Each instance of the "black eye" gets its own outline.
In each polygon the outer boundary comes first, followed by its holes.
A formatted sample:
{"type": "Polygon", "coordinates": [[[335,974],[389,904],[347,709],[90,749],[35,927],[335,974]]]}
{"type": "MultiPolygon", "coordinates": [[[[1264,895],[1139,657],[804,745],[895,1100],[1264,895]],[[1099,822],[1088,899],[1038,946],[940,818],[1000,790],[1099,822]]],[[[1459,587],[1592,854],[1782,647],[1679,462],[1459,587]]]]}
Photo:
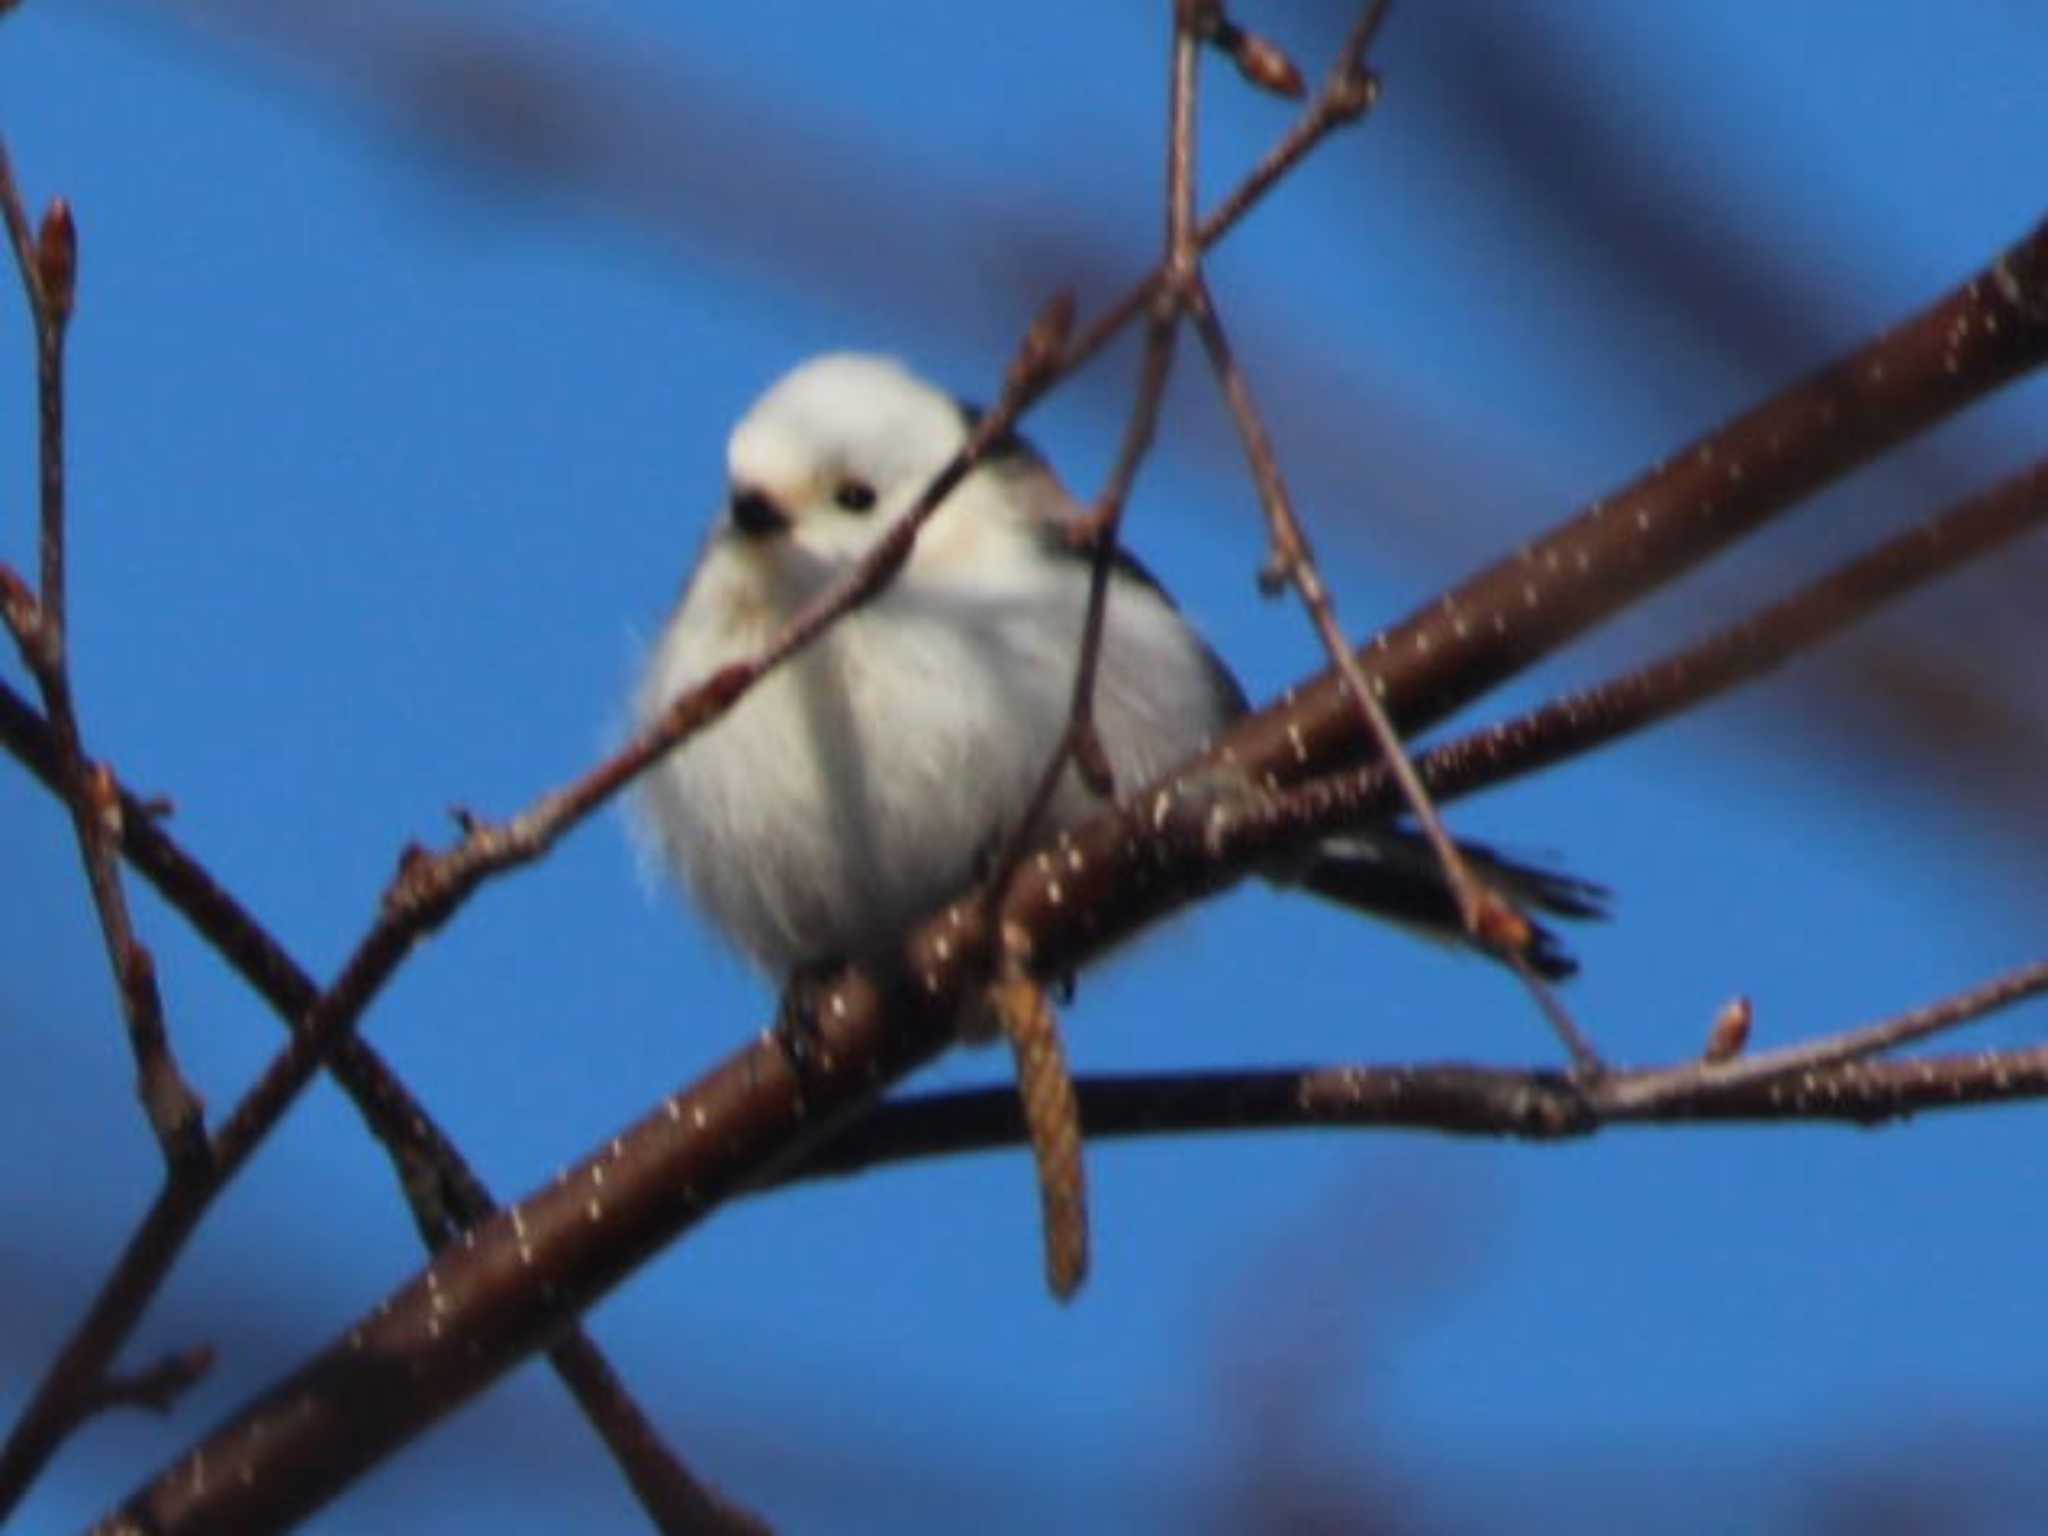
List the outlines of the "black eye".
{"type": "Polygon", "coordinates": [[[876,504],[876,493],[872,485],[860,479],[849,478],[839,481],[833,492],[833,500],[838,507],[851,512],[866,512],[876,504]]]}

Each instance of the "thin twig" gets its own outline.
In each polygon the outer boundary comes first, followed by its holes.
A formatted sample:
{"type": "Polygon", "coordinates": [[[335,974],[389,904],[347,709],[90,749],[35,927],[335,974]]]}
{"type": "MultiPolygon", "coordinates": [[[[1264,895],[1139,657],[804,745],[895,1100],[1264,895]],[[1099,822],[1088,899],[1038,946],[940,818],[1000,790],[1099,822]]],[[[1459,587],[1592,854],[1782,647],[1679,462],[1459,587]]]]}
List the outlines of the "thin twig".
{"type": "MultiPolygon", "coordinates": [[[[1722,427],[1672,454],[1643,475],[1426,604],[1364,645],[1360,658],[1395,723],[1412,736],[1795,506],[1811,492],[2048,360],[2048,222],[2043,223],[1950,293],[1722,427]]],[[[1286,785],[1357,763],[1369,746],[1342,676],[1334,669],[1297,691],[1289,708],[1241,721],[1218,746],[1217,755],[1286,785]]]]}
{"type": "MultiPolygon", "coordinates": [[[[1093,725],[1094,690],[1123,515],[1138,471],[1152,443],[1172,361],[1180,306],[1177,285],[1166,284],[1154,296],[1146,332],[1139,382],[1112,472],[1092,515],[1067,535],[1091,550],[1090,589],[1071,694],[1068,726],[994,864],[987,885],[998,908],[1023,857],[1031,847],[1068,763],[1074,763],[1090,787],[1106,798],[1115,793],[1114,777],[1093,725]]],[[[1172,271],[1194,259],[1192,42],[1187,40],[1184,9],[1175,30],[1169,94],[1166,248],[1161,270],[1172,271]]],[[[1075,365],[1071,348],[1064,365],[1075,365]]]]}
{"type": "Polygon", "coordinates": [[[1187,279],[1187,307],[1235,421],[1270,532],[1271,555],[1260,582],[1270,590],[1285,582],[1293,584],[1323,645],[1410,810],[1431,845],[1457,903],[1463,926],[1476,944],[1507,959],[1582,1074],[1593,1077],[1605,1069],[1600,1055],[1525,957],[1536,936],[1531,924],[1500,895],[1475,877],[1441,819],[1375,689],[1338,620],[1334,602],[1293,505],[1270,438],[1211,295],[1198,272],[1187,279]]]}
{"type": "MultiPolygon", "coordinates": [[[[459,1151],[369,1043],[353,1036],[343,1041],[327,1066],[391,1158],[425,1244],[433,1252],[494,1214],[498,1205],[459,1151]]],[[[661,1438],[586,1331],[577,1325],[549,1350],[550,1364],[588,1417],[657,1528],[667,1532],[731,1531],[736,1536],[766,1528],[695,1477],[661,1438]]],[[[122,852],[130,864],[266,1002],[287,1029],[305,1016],[318,996],[318,985],[278,942],[154,821],[143,801],[119,788],[122,852]]],[[[54,1395],[23,1415],[0,1455],[0,1519],[72,1429],[120,1394],[117,1375],[84,1384],[75,1402],[54,1395]]],[[[57,749],[51,729],[4,682],[0,682],[0,744],[61,798],[57,749]]]]}
{"type": "Polygon", "coordinates": [[[1155,431],[1183,300],[1178,275],[1195,270],[1200,253],[1219,242],[1271,189],[1338,128],[1360,121],[1378,100],[1378,86],[1364,59],[1388,11],[1388,0],[1372,0],[1347,37],[1321,91],[1288,132],[1207,219],[1194,218],[1195,162],[1193,71],[1188,69],[1190,89],[1179,88],[1183,64],[1176,50],[1170,90],[1166,252],[1160,264],[1071,341],[1048,371],[1048,386],[1076,371],[1143,312],[1149,316],[1139,387],[1110,480],[1081,536],[1094,540],[1090,599],[1077,668],[1070,730],[1036,787],[1017,829],[993,867],[990,890],[1003,891],[1028,847],[1028,834],[1040,824],[1067,760],[1078,761],[1088,782],[1099,788],[1108,777],[1092,727],[1092,697],[1106,598],[1124,506],[1155,431]]]}
{"type": "MultiPolygon", "coordinates": [[[[1292,503],[1271,439],[1206,284],[1191,274],[1188,306],[1236,425],[1268,526],[1272,549],[1259,581],[1269,591],[1291,583],[1296,589],[1324,647],[1438,857],[1459,904],[1467,930],[1479,941],[1491,943],[1495,936],[1483,920],[1485,905],[1479,882],[1471,874],[1415,773],[1399,738],[1336,617],[1335,604],[1292,503]]],[[[1508,944],[1516,952],[1524,945],[1508,944]]]]}
{"type": "Polygon", "coordinates": [[[1065,532],[1091,551],[1090,587],[1070,696],[1068,722],[1019,818],[990,867],[985,889],[996,912],[1019,866],[1037,840],[1045,814],[1070,763],[1087,785],[1106,799],[1115,794],[1114,774],[1094,725],[1093,699],[1106,622],[1107,602],[1124,510],[1140,464],[1152,441],[1173,351],[1174,328],[1170,320],[1156,316],[1148,328],[1138,389],[1116,461],[1104,493],[1089,516],[1065,532]]]}
{"type": "Polygon", "coordinates": [[[1087,546],[1091,556],[1089,596],[1073,686],[1069,751],[1093,789],[1108,799],[1115,795],[1114,775],[1095,730],[1093,704],[1106,618],[1107,601],[1121,540],[1122,521],[1139,467],[1152,445],[1175,350],[1176,328],[1169,317],[1158,316],[1148,325],[1137,388],[1115,464],[1103,491],[1089,515],[1070,535],[1087,546]]]}
{"type": "MultiPolygon", "coordinates": [[[[1388,9],[1387,0],[1373,0],[1349,34],[1323,88],[1290,129],[1218,207],[1197,224],[1196,243],[1205,252],[1227,235],[1259,202],[1337,129],[1359,122],[1378,103],[1378,85],[1363,60],[1388,9]]],[[[1076,371],[1150,306],[1171,278],[1164,264],[1147,275],[1076,336],[1060,359],[1060,376],[1076,371]]]]}
{"type": "Polygon", "coordinates": [[[153,961],[135,935],[117,864],[119,804],[106,792],[107,771],[87,760],[70,683],[65,570],[64,347],[77,279],[76,233],[67,203],[56,199],[33,234],[5,147],[0,144],[0,205],[29,307],[35,337],[38,410],[40,589],[31,596],[15,573],[0,571],[0,610],[42,695],[62,764],[61,779],[137,1071],[138,1097],[174,1178],[199,1173],[207,1152],[201,1102],[179,1071],[169,1042],[153,961]]]}
{"type": "MultiPolygon", "coordinates": [[[[1334,603],[1286,487],[1271,440],[1201,270],[1198,244],[1192,237],[1191,190],[1185,190],[1167,261],[1168,287],[1201,336],[1235,422],[1270,530],[1271,554],[1260,583],[1269,590],[1293,583],[1323,644],[1440,863],[1466,930],[1477,943],[1508,958],[1582,1072],[1598,1073],[1601,1060],[1557,998],[1525,960],[1535,930],[1505,899],[1478,880],[1448,833],[1338,621],[1334,603]]],[[[1230,52],[1254,78],[1270,68],[1270,47],[1227,22],[1219,4],[1185,0],[1176,8],[1180,32],[1203,37],[1230,52]]],[[[1324,97],[1331,98],[1362,73],[1364,53],[1384,16],[1384,6],[1369,7],[1343,53],[1324,97]]],[[[1175,123],[1175,157],[1191,169],[1193,112],[1194,72],[1190,62],[1174,84],[1190,105],[1175,123]]]]}
{"type": "Polygon", "coordinates": [[[1801,1075],[1815,1079],[1829,1068],[1881,1054],[1966,1024],[2048,990],[2048,963],[2025,966],[1961,993],[1874,1024],[1764,1052],[1723,1061],[1702,1060],[1680,1064],[1662,1071],[1630,1073],[1624,1082],[1597,1084],[1590,1094],[1596,1110],[1603,1118],[1640,1117],[1665,1105],[1694,1103],[1717,1094],[1731,1093],[1801,1075]]]}
{"type": "Polygon", "coordinates": [[[570,1329],[548,1352],[550,1362],[604,1442],[654,1526],[666,1536],[769,1536],[769,1524],[694,1475],[668,1446],[585,1328],[570,1329]]]}
{"type": "MultiPolygon", "coordinates": [[[[1184,286],[1175,280],[1162,287],[1150,310],[1139,383],[1116,462],[1096,512],[1065,535],[1086,542],[1091,554],[1089,591],[1065,726],[1022,812],[1008,834],[985,885],[989,932],[998,937],[997,967],[985,1001],[1013,1049],[1020,1105],[1038,1170],[1048,1286],[1056,1300],[1070,1300],[1085,1276],[1089,1243],[1081,1123],[1057,1018],[1040,981],[1031,975],[1028,933],[1002,920],[1002,909],[1020,862],[1037,840],[1043,819],[1070,764],[1093,791],[1107,800],[1115,791],[1113,768],[1094,724],[1094,696],[1122,518],[1140,464],[1153,438],[1173,355],[1184,286]]],[[[1217,8],[1191,0],[1179,0],[1170,45],[1164,269],[1173,274],[1192,271],[1197,260],[1194,208],[1197,51],[1217,8]]]]}
{"type": "Polygon", "coordinates": [[[168,1413],[182,1396],[210,1372],[215,1357],[212,1347],[201,1345],[168,1354],[136,1373],[110,1373],[95,1384],[81,1410],[89,1417],[118,1407],[139,1408],[162,1415],[168,1413]]]}

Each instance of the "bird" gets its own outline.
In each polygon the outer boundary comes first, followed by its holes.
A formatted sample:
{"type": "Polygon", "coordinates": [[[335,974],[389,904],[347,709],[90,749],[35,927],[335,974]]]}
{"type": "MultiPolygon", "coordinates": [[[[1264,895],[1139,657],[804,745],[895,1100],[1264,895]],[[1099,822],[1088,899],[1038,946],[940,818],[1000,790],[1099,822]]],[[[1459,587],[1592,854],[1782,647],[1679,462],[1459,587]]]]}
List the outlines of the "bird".
{"type": "MultiPolygon", "coordinates": [[[[1093,558],[1070,534],[1083,512],[1036,449],[1014,432],[1000,436],[927,524],[892,583],[762,679],[722,718],[660,759],[640,780],[636,810],[648,838],[712,925],[772,979],[784,983],[843,962],[889,962],[917,921],[970,891],[1022,816],[1067,728],[1093,558]]],[[[726,493],[679,599],[652,647],[632,704],[636,723],[650,726],[684,690],[759,652],[796,611],[856,565],[966,442],[981,414],[888,356],[833,351],[800,363],[760,395],[729,435],[726,493]]],[[[1096,733],[1118,790],[1138,789],[1192,758],[1249,706],[1235,676],[1145,567],[1119,546],[1111,572],[1093,703],[1096,733]]],[[[1336,902],[1447,940],[1460,936],[1459,909],[1426,841],[1402,826],[1333,835],[1276,876],[1336,902]]],[[[1566,917],[1598,914],[1603,891],[1585,880],[1519,863],[1478,844],[1460,846],[1481,874],[1524,902],[1566,917]]],[[[1041,829],[1047,838],[1098,814],[1104,803],[1070,764],[1045,807],[1041,829]]],[[[1553,979],[1576,967],[1552,931],[1537,924],[1529,964],[1553,979]]]]}

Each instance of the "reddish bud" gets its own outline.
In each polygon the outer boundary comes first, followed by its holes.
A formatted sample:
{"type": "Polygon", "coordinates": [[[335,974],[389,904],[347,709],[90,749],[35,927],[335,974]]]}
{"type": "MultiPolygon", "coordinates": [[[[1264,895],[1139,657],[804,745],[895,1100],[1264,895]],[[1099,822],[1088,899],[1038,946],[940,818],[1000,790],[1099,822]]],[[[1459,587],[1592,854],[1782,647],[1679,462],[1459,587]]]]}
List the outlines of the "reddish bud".
{"type": "Polygon", "coordinates": [[[40,605],[35,595],[24,580],[9,567],[0,564],[0,615],[19,636],[30,637],[40,628],[40,605]]]}
{"type": "Polygon", "coordinates": [[[1748,1042],[1754,1015],[1753,1007],[1749,999],[1739,996],[1724,1004],[1716,1015],[1703,1055],[1706,1062],[1715,1063],[1730,1061],[1742,1053],[1748,1042]]]}
{"type": "Polygon", "coordinates": [[[61,197],[52,201],[42,220],[36,239],[36,261],[39,284],[49,315],[61,325],[71,314],[75,292],[77,261],[76,229],[68,202],[61,197]]]}
{"type": "Polygon", "coordinates": [[[1035,318],[1027,334],[1016,362],[1013,376],[1020,388],[1038,383],[1057,366],[1072,330],[1076,309],[1074,296],[1071,290],[1062,290],[1054,295],[1035,318]]]}
{"type": "Polygon", "coordinates": [[[1534,943],[1534,930],[1528,920],[1494,892],[1481,888],[1476,915],[1476,937],[1483,947],[1497,954],[1525,955],[1534,943]]]}
{"type": "Polygon", "coordinates": [[[1238,31],[1231,53],[1240,74],[1255,87],[1285,98],[1299,99],[1306,93],[1302,73],[1284,51],[1270,41],[1253,33],[1238,31]]]}

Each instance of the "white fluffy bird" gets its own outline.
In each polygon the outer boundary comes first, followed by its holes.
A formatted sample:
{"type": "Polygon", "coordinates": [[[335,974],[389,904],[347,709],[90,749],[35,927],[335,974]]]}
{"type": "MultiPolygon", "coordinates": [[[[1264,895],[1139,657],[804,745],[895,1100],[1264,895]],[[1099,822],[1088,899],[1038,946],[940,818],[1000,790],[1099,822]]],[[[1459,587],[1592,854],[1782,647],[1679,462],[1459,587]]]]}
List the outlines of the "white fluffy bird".
{"type": "MultiPolygon", "coordinates": [[[[645,776],[639,806],[674,870],[715,925],[777,980],[832,961],[886,958],[918,919],[967,891],[1022,812],[1065,728],[1089,585],[1089,562],[1061,532],[1079,510],[1044,462],[1020,440],[1008,440],[965,479],[925,529],[893,584],[755,687],[725,718],[671,753],[645,776]]],[[[856,563],[966,440],[975,412],[885,357],[831,353],[801,364],[759,397],[728,441],[729,493],[679,604],[658,639],[635,702],[642,725],[719,667],[755,654],[799,607],[856,563]]],[[[1111,582],[1095,697],[1097,729],[1120,793],[1143,785],[1191,756],[1246,707],[1236,680],[1141,565],[1123,557],[1111,582]]],[[[1390,829],[1332,839],[1288,879],[1372,914],[1455,937],[1458,915],[1427,848],[1411,833],[1390,829]]],[[[1475,851],[1483,870],[1526,901],[1575,916],[1597,910],[1597,889],[1475,851]]],[[[1047,811],[1047,835],[1101,809],[1071,768],[1047,811]]],[[[1572,963],[1545,933],[1531,959],[1550,974],[1568,974],[1572,963]]]]}

